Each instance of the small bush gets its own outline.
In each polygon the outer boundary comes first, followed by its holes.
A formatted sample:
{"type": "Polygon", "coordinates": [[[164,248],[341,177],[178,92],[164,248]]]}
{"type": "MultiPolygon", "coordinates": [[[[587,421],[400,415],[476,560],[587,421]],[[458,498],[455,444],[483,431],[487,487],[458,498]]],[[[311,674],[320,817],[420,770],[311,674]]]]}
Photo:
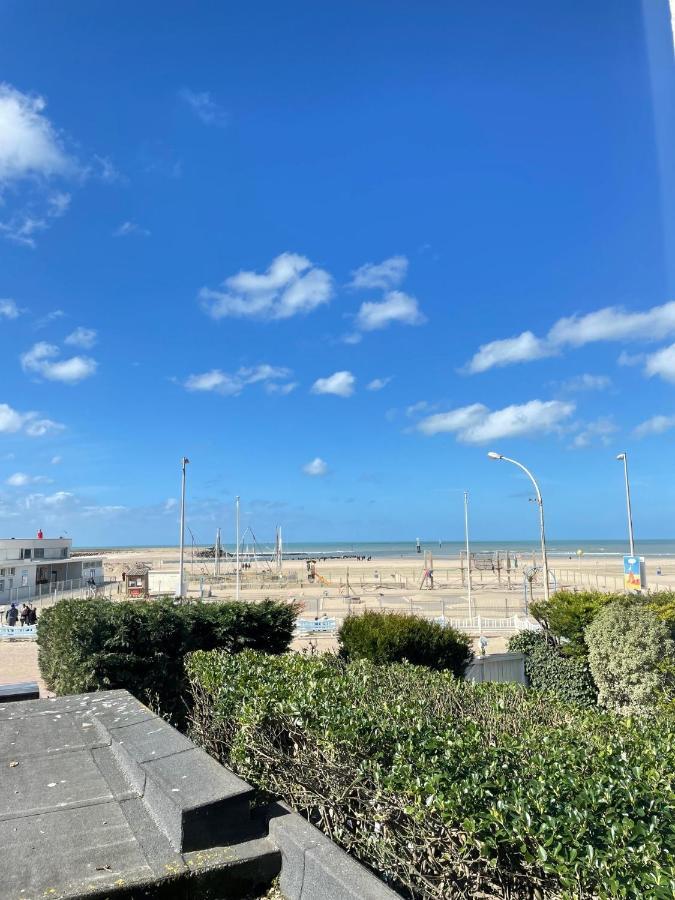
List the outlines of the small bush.
{"type": "Polygon", "coordinates": [[[283,798],[402,893],[416,900],[445,900],[449,897],[534,898],[665,900],[675,894],[675,717],[638,721],[557,702],[548,695],[516,685],[469,684],[451,674],[407,665],[376,666],[364,660],[348,663],[336,657],[268,656],[247,651],[235,656],[220,652],[191,654],[186,664],[194,695],[193,736],[204,747],[260,789],[283,798]]]}
{"type": "Polygon", "coordinates": [[[554,695],[560,700],[588,707],[597,704],[597,691],[588,664],[585,660],[566,656],[561,651],[559,647],[551,643],[544,632],[524,631],[511,638],[508,645],[509,651],[523,653],[525,660],[525,672],[532,688],[548,692],[554,695]]]}
{"type": "Polygon", "coordinates": [[[626,714],[642,714],[653,710],[661,700],[667,699],[673,683],[672,675],[675,664],[675,645],[666,624],[658,618],[655,612],[642,603],[624,601],[606,606],[586,630],[590,668],[599,690],[598,703],[609,709],[626,714]]]}
{"type": "Polygon", "coordinates": [[[40,670],[49,689],[60,695],[124,687],[140,699],[153,704],[162,713],[181,718],[186,688],[183,660],[186,653],[194,650],[223,648],[234,653],[247,647],[276,654],[286,651],[291,641],[297,611],[294,606],[266,600],[260,604],[228,603],[176,606],[169,602],[117,602],[75,599],[62,601],[42,612],[38,624],[38,649],[40,670]]]}
{"type": "Polygon", "coordinates": [[[530,612],[561,644],[565,655],[584,657],[588,654],[585,640],[585,630],[601,609],[608,604],[624,597],[624,594],[612,594],[589,590],[577,592],[561,590],[554,593],[548,601],[535,601],[530,606],[530,612]]]}
{"type": "Polygon", "coordinates": [[[468,637],[452,629],[419,617],[397,613],[381,613],[373,611],[347,617],[339,631],[341,654],[345,659],[367,659],[376,664],[406,661],[438,670],[450,669],[456,677],[461,677],[467,664],[473,657],[468,637]]]}

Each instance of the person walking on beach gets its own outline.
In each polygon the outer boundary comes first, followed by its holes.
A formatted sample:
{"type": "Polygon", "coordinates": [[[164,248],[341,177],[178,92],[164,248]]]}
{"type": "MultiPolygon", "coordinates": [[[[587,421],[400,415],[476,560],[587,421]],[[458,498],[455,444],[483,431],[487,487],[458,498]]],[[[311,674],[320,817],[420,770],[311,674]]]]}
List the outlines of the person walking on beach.
{"type": "Polygon", "coordinates": [[[6,621],[10,627],[15,627],[18,619],[18,611],[14,603],[12,602],[9,609],[6,611],[5,615],[6,621]]]}
{"type": "Polygon", "coordinates": [[[27,624],[29,609],[25,602],[21,608],[19,617],[20,625],[23,626],[27,624]]]}
{"type": "Polygon", "coordinates": [[[27,624],[30,625],[36,625],[37,621],[37,611],[33,606],[29,605],[28,609],[28,613],[27,624]]]}

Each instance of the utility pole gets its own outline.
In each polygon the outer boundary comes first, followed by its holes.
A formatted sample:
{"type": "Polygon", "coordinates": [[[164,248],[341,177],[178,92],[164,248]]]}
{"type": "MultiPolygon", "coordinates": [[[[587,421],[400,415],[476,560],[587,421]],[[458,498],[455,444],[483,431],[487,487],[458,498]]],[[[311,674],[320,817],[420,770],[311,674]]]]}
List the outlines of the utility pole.
{"type": "Polygon", "coordinates": [[[240,540],[240,497],[236,495],[236,600],[240,601],[240,548],[239,544],[240,540]]]}
{"type": "Polygon", "coordinates": [[[220,572],[220,553],[221,531],[220,527],[218,527],[217,530],[215,548],[215,555],[214,574],[219,576],[220,572]]]}
{"type": "Polygon", "coordinates": [[[468,491],[464,491],[464,506],[465,528],[466,558],[467,556],[467,574],[468,596],[469,617],[473,620],[472,591],[470,560],[469,532],[468,515],[468,508],[469,504],[468,499],[469,496],[468,491]]]}
{"type": "Polygon", "coordinates": [[[180,549],[178,585],[176,591],[176,597],[181,599],[184,595],[184,542],[185,520],[185,500],[186,478],[186,466],[189,462],[188,457],[183,457],[181,461],[182,472],[181,495],[180,535],[180,549]]]}

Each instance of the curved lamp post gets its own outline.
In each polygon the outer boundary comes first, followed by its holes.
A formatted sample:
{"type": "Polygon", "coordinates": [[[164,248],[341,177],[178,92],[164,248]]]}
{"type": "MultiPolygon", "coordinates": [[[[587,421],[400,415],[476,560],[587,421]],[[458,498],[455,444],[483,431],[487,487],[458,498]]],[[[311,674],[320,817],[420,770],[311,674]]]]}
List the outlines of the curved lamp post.
{"type": "Polygon", "coordinates": [[[622,452],[616,456],[616,460],[623,461],[624,467],[625,486],[629,536],[630,554],[632,558],[635,555],[634,550],[634,541],[632,515],[631,500],[629,482],[627,463],[627,452],[622,452]]]}
{"type": "Polygon", "coordinates": [[[541,548],[544,573],[544,597],[547,602],[549,599],[549,575],[545,535],[544,518],[543,499],[538,484],[531,472],[521,463],[513,459],[504,456],[494,451],[490,451],[487,455],[491,459],[509,462],[521,469],[530,479],[535,489],[536,495],[536,501],[539,508],[540,518],[540,528],[541,548]]]}

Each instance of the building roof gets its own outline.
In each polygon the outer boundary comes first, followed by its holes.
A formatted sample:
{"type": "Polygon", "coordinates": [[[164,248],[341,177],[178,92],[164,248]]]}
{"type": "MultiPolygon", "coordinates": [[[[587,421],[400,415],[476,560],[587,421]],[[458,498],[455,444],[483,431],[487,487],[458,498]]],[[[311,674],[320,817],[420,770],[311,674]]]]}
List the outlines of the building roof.
{"type": "Polygon", "coordinates": [[[127,576],[139,576],[146,575],[150,571],[150,567],[144,563],[140,562],[136,562],[131,565],[126,571],[127,576]]]}

